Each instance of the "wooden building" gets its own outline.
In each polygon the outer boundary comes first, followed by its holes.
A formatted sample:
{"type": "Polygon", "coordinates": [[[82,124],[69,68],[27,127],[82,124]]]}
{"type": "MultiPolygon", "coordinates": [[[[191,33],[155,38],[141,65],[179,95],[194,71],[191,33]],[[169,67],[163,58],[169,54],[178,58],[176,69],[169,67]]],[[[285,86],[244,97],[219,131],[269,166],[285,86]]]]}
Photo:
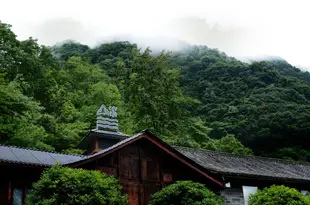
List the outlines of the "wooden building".
{"type": "Polygon", "coordinates": [[[100,170],[118,178],[129,198],[130,205],[143,205],[148,204],[152,194],[164,187],[178,180],[193,180],[204,184],[215,192],[225,197],[226,204],[240,205],[246,203],[246,195],[244,191],[247,188],[260,188],[276,184],[282,184],[302,190],[310,189],[310,164],[252,156],[242,156],[205,150],[170,146],[148,131],[144,131],[132,137],[116,132],[112,132],[95,129],[90,131],[79,146],[88,150],[86,155],[68,155],[50,152],[46,152],[7,146],[0,146],[0,170],[1,174],[0,193],[0,205],[20,205],[25,203],[27,191],[31,188],[31,184],[39,178],[41,173],[44,169],[53,165],[57,162],[70,167],[100,170]]]}

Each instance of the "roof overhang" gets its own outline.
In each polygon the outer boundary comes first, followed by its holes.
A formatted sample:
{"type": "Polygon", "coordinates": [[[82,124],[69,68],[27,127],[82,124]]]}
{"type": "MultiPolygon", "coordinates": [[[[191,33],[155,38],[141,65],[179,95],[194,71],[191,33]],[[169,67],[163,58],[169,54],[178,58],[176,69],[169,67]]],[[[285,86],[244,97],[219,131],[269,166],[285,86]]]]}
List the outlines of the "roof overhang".
{"type": "Polygon", "coordinates": [[[223,178],[239,179],[254,180],[260,180],[276,182],[291,183],[306,184],[310,184],[310,180],[294,178],[280,177],[275,177],[259,175],[248,174],[240,173],[233,173],[221,172],[217,172],[223,176],[223,178]]]}
{"type": "Polygon", "coordinates": [[[114,132],[102,130],[95,129],[91,129],[93,130],[90,130],[78,145],[78,148],[85,149],[87,148],[87,146],[91,140],[92,141],[95,138],[104,138],[108,139],[123,140],[129,137],[129,136],[119,132],[114,132]]]}
{"type": "Polygon", "coordinates": [[[28,168],[43,169],[51,167],[51,165],[45,165],[39,164],[27,163],[11,162],[0,162],[0,167],[13,167],[24,168],[28,168]]]}

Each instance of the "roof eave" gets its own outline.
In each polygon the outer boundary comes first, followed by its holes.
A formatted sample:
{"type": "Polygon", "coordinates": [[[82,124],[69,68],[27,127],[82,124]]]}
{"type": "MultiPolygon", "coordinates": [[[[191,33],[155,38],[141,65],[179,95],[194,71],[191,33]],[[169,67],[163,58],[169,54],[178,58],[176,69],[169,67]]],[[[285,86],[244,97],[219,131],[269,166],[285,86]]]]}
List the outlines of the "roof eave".
{"type": "Polygon", "coordinates": [[[273,181],[277,181],[293,183],[310,183],[310,180],[304,179],[291,178],[285,177],[274,177],[270,176],[256,175],[242,173],[238,173],[222,172],[216,172],[222,175],[224,177],[238,178],[249,179],[262,180],[273,181]]]}
{"type": "Polygon", "coordinates": [[[1,161],[0,164],[0,166],[5,166],[20,167],[34,168],[38,168],[43,169],[48,168],[54,165],[37,164],[31,163],[15,162],[1,161]]]}

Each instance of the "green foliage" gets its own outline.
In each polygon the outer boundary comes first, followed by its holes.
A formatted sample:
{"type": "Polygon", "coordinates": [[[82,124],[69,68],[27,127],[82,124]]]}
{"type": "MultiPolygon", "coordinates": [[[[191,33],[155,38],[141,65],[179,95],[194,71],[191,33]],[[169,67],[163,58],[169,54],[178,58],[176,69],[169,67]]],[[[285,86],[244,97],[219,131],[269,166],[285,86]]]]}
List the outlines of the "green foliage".
{"type": "MultiPolygon", "coordinates": [[[[158,135],[163,137],[167,142],[178,145],[194,147],[202,147],[217,150],[241,153],[235,150],[237,144],[232,140],[223,147],[211,135],[216,128],[211,129],[205,122],[191,113],[193,106],[199,105],[199,101],[184,95],[180,86],[181,71],[176,64],[172,69],[169,53],[164,53],[154,56],[149,49],[142,51],[138,50],[136,45],[128,42],[118,42],[103,44],[93,49],[73,41],[68,41],[60,45],[56,45],[51,49],[38,45],[36,40],[31,38],[25,41],[18,41],[8,25],[1,24],[2,41],[1,48],[6,54],[0,58],[7,81],[5,85],[17,85],[15,93],[3,88],[3,97],[11,92],[24,97],[25,101],[17,100],[17,102],[34,103],[38,106],[29,110],[26,114],[22,114],[17,118],[5,117],[1,142],[26,147],[33,147],[64,152],[81,153],[75,147],[90,127],[94,127],[96,111],[101,103],[117,105],[119,112],[120,129],[127,134],[132,134],[146,128],[150,129],[158,135]]],[[[5,109],[4,104],[15,100],[2,97],[4,102],[1,108],[5,109]]],[[[10,112],[18,113],[15,105],[10,112]]],[[[239,143],[242,150],[244,146],[239,143]]],[[[226,132],[222,137],[227,136],[226,132]]]]}
{"type": "Polygon", "coordinates": [[[303,149],[299,147],[285,147],[277,150],[276,152],[272,153],[272,156],[274,156],[278,158],[282,158],[288,160],[308,161],[310,161],[310,151],[305,149],[303,149]]]}
{"type": "Polygon", "coordinates": [[[43,172],[39,181],[33,184],[33,188],[29,196],[27,204],[32,205],[77,205],[75,204],[84,205],[91,205],[95,204],[102,205],[127,205],[127,196],[121,194],[121,187],[116,179],[98,171],[91,171],[80,169],[74,169],[55,165],[55,166],[43,172]]]}
{"type": "Polygon", "coordinates": [[[42,107],[32,99],[22,94],[16,82],[12,81],[8,83],[3,79],[3,76],[0,76],[0,118],[0,142],[15,145],[26,147],[30,147],[40,149],[53,150],[53,147],[49,146],[46,142],[46,135],[44,129],[39,125],[36,124],[41,115],[40,114],[42,107]]]}
{"type": "Polygon", "coordinates": [[[305,198],[305,200],[307,204],[308,205],[310,204],[310,195],[306,195],[305,198]]]}
{"type": "MultiPolygon", "coordinates": [[[[9,144],[26,147],[33,147],[38,149],[62,151],[67,152],[76,152],[75,148],[90,127],[93,127],[95,122],[95,114],[97,110],[102,103],[117,105],[121,111],[119,115],[121,129],[130,135],[133,127],[130,114],[125,107],[122,97],[117,87],[101,68],[84,61],[79,57],[71,57],[72,51],[64,54],[62,58],[68,61],[62,62],[54,58],[50,49],[43,46],[39,46],[35,40],[31,38],[24,41],[18,41],[14,33],[10,30],[10,26],[5,24],[0,24],[0,98],[0,110],[1,114],[0,121],[0,143],[9,144]]],[[[88,50],[85,46],[72,43],[69,45],[65,44],[57,53],[66,52],[66,49],[77,50],[84,52],[88,50]]]]}
{"type": "Polygon", "coordinates": [[[20,46],[20,42],[16,39],[16,35],[11,31],[11,25],[0,23],[0,68],[10,68],[8,67],[16,68],[18,65],[18,57],[21,51],[17,48],[20,46]]]}
{"type": "Polygon", "coordinates": [[[246,147],[231,134],[227,134],[229,135],[223,137],[219,139],[211,140],[208,142],[203,142],[202,147],[202,148],[210,150],[226,152],[235,154],[248,155],[252,155],[253,153],[250,149],[246,147]]]}
{"type": "Polygon", "coordinates": [[[180,146],[191,147],[196,148],[200,148],[203,142],[208,142],[213,140],[209,137],[210,130],[213,130],[205,125],[205,122],[203,121],[199,118],[188,118],[182,122],[182,127],[181,127],[177,130],[173,130],[174,132],[170,133],[175,135],[173,138],[168,136],[164,137],[164,139],[167,143],[180,146]]]}
{"type": "Polygon", "coordinates": [[[179,181],[174,184],[169,185],[160,191],[154,194],[150,203],[150,205],[222,205],[224,204],[222,199],[209,190],[203,185],[199,183],[195,183],[191,181],[179,181]]]}
{"type": "Polygon", "coordinates": [[[226,152],[231,153],[245,155],[251,155],[254,153],[250,149],[244,146],[241,142],[236,139],[234,135],[225,133],[220,139],[215,139],[210,137],[214,130],[215,129],[210,128],[205,125],[206,123],[199,118],[190,118],[185,121],[187,122],[183,124],[183,128],[178,131],[180,132],[175,132],[176,136],[172,138],[168,137],[164,137],[164,140],[168,143],[173,145],[189,147],[196,148],[201,148],[216,151],[226,152]]]}
{"type": "Polygon", "coordinates": [[[215,49],[211,49],[206,46],[190,46],[186,49],[172,53],[153,53],[148,49],[142,51],[134,44],[127,42],[117,42],[101,44],[94,48],[72,41],[67,41],[51,48],[39,45],[33,37],[23,41],[17,40],[9,25],[0,23],[0,113],[0,143],[66,152],[76,152],[76,146],[88,129],[94,127],[96,111],[101,103],[118,105],[120,131],[130,135],[143,129],[149,129],[168,142],[177,145],[209,149],[241,154],[252,154],[270,156],[296,160],[310,160],[309,130],[310,126],[310,74],[292,66],[282,59],[277,59],[260,62],[243,63],[215,49]]]}
{"type": "Polygon", "coordinates": [[[159,134],[166,134],[179,126],[184,118],[188,116],[185,108],[184,107],[189,104],[195,102],[193,99],[184,97],[179,86],[179,80],[180,74],[178,70],[174,69],[168,69],[168,55],[164,53],[155,57],[150,55],[150,50],[147,50],[142,53],[136,53],[133,62],[133,67],[130,73],[129,85],[127,91],[130,95],[128,97],[128,102],[131,107],[136,120],[138,129],[148,128],[159,134]]]}
{"type": "MultiPolygon", "coordinates": [[[[245,64],[218,51],[204,46],[194,46],[182,51],[171,56],[170,61],[172,66],[180,66],[182,73],[182,78],[181,83],[184,94],[202,101],[199,105],[190,110],[192,113],[200,117],[207,122],[207,126],[213,129],[209,135],[212,138],[221,138],[228,134],[232,134],[246,146],[252,149],[256,154],[272,156],[281,156],[276,153],[279,149],[292,147],[296,149],[306,150],[310,148],[308,130],[310,126],[309,122],[310,82],[310,74],[295,68],[283,60],[273,60],[262,62],[254,62],[250,64],[245,64]]],[[[299,154],[293,158],[304,160],[302,152],[294,152],[299,154]]]]}
{"type": "Polygon", "coordinates": [[[260,190],[256,193],[252,195],[250,195],[249,201],[249,205],[263,205],[261,204],[268,205],[309,205],[308,200],[300,192],[295,189],[286,187],[282,185],[280,186],[276,186],[274,185],[269,188],[266,188],[262,190],[260,190]]]}
{"type": "Polygon", "coordinates": [[[67,61],[70,57],[77,56],[81,57],[84,54],[90,49],[87,45],[83,45],[77,42],[73,41],[66,41],[62,43],[63,44],[53,46],[52,51],[55,56],[60,59],[63,60],[67,61]]]}

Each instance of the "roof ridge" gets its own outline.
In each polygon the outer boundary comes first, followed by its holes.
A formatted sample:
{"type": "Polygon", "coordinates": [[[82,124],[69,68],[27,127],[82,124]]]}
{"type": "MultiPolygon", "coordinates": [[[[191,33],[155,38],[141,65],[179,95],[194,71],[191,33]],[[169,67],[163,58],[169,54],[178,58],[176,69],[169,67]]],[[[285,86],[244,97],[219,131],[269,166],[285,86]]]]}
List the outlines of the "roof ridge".
{"type": "Polygon", "coordinates": [[[24,147],[13,145],[8,145],[0,144],[0,147],[2,147],[15,148],[20,149],[34,151],[49,153],[58,154],[70,156],[74,156],[85,157],[85,155],[79,154],[70,154],[58,152],[54,151],[42,150],[34,148],[24,147]]]}
{"type": "Polygon", "coordinates": [[[196,148],[180,146],[174,146],[174,145],[171,147],[176,148],[184,148],[194,150],[202,151],[212,153],[216,153],[228,156],[244,158],[251,158],[267,160],[271,161],[275,161],[289,164],[293,164],[306,165],[310,166],[310,162],[302,161],[289,160],[285,159],[270,157],[259,156],[253,155],[247,155],[237,154],[221,151],[217,151],[200,148],[196,148]]]}
{"type": "Polygon", "coordinates": [[[111,146],[101,150],[98,152],[91,155],[85,155],[84,159],[78,160],[73,162],[67,163],[65,164],[71,164],[83,161],[83,160],[87,160],[97,156],[105,153],[110,150],[123,144],[124,143],[125,143],[134,139],[144,134],[144,132],[140,132],[138,133],[123,140],[122,140],[115,144],[111,146]]]}

